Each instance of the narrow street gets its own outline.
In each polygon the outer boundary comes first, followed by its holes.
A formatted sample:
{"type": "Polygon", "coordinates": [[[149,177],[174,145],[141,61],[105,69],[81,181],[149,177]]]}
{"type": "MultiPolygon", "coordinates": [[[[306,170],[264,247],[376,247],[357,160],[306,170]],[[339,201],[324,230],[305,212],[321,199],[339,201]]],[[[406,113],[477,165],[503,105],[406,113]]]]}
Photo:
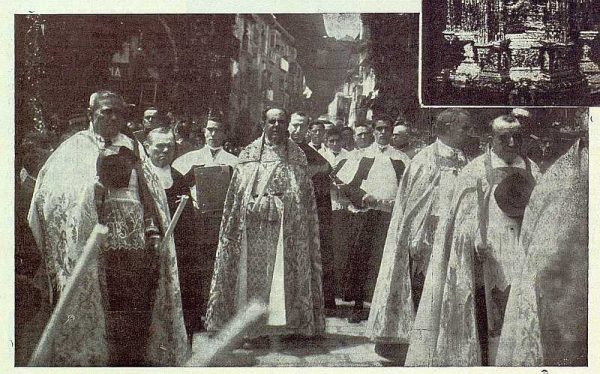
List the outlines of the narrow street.
{"type": "MultiPolygon", "coordinates": [[[[374,351],[374,343],[367,338],[363,336],[366,325],[366,321],[356,324],[348,324],[347,316],[351,310],[351,303],[345,303],[338,300],[337,317],[326,317],[326,333],[323,338],[311,340],[282,341],[278,347],[269,346],[253,349],[237,349],[227,354],[221,356],[213,366],[223,366],[300,367],[320,366],[331,367],[335,366],[350,367],[377,367],[394,366],[394,363],[379,356],[374,351]]],[[[202,346],[202,342],[206,337],[205,332],[194,335],[193,356],[188,365],[195,366],[194,362],[202,346]]],[[[369,313],[367,308],[365,314],[369,313]]]]}

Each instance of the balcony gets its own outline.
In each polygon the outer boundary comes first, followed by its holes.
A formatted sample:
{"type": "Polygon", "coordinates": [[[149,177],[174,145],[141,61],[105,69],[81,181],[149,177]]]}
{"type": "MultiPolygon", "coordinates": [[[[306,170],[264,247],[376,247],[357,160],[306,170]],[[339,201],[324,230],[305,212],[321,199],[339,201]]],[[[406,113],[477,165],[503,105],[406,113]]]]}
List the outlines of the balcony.
{"type": "Polygon", "coordinates": [[[268,54],[269,62],[270,60],[273,64],[277,65],[277,61],[278,57],[277,53],[274,51],[269,51],[268,54]]]}

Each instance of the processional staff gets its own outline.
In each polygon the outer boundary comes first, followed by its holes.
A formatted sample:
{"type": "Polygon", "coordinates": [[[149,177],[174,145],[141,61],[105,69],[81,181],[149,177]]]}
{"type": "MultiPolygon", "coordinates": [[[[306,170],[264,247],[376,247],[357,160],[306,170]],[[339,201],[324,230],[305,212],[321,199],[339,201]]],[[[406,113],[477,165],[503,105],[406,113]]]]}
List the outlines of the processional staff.
{"type": "MultiPolygon", "coordinates": [[[[98,253],[98,249],[108,233],[108,227],[98,224],[94,228],[70,277],[61,295],[49,321],[46,326],[42,335],[29,361],[29,366],[44,366],[48,364],[50,348],[56,334],[60,328],[62,321],[67,321],[71,318],[67,314],[66,306],[70,304],[71,300],[75,297],[75,290],[77,285],[81,284],[81,280],[89,266],[96,258],[98,253]]],[[[158,249],[161,254],[169,241],[176,225],[189,199],[189,196],[182,196],[177,209],[167,229],[158,249]]]]}

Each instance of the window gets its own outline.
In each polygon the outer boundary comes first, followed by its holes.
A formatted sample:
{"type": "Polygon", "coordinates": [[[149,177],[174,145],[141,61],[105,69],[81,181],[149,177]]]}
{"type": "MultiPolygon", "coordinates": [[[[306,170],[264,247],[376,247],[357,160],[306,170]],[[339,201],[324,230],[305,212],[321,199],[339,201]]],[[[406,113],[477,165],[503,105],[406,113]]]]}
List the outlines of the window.
{"type": "Polygon", "coordinates": [[[286,92],[286,94],[284,94],[284,98],[283,107],[286,108],[289,106],[290,102],[289,96],[286,92]]]}
{"type": "Polygon", "coordinates": [[[289,65],[288,61],[285,58],[281,58],[280,61],[280,67],[283,71],[288,72],[289,70],[289,65]]]}

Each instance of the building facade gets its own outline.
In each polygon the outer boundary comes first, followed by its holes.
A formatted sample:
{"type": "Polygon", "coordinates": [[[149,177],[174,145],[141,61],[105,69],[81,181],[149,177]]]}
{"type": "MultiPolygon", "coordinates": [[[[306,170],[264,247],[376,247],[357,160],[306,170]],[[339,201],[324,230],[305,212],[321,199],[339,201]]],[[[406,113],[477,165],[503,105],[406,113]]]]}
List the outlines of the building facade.
{"type": "Polygon", "coordinates": [[[129,105],[131,120],[141,121],[143,109],[150,106],[192,117],[202,117],[211,109],[227,113],[230,84],[230,61],[232,56],[237,56],[237,47],[232,33],[235,15],[54,15],[16,16],[15,32],[17,132],[31,130],[33,117],[41,118],[44,126],[66,131],[71,118],[84,118],[89,94],[99,89],[112,89],[122,94],[129,105]],[[32,114],[29,103],[35,97],[38,114],[32,114]]]}
{"type": "Polygon", "coordinates": [[[233,133],[236,141],[243,144],[247,143],[257,134],[263,111],[271,107],[295,108],[301,105],[306,88],[303,70],[297,60],[298,53],[295,44],[295,38],[280,24],[275,16],[271,14],[236,14],[234,34],[239,44],[239,55],[236,59],[231,61],[232,85],[229,101],[229,115],[230,123],[234,126],[233,133]]]}
{"type": "Polygon", "coordinates": [[[393,121],[399,117],[407,118],[413,124],[421,123],[422,114],[418,99],[418,14],[361,14],[362,27],[360,34],[353,42],[354,54],[349,60],[351,64],[347,70],[344,80],[330,105],[330,116],[342,117],[347,125],[354,127],[358,123],[373,119],[387,118],[393,121]]]}

